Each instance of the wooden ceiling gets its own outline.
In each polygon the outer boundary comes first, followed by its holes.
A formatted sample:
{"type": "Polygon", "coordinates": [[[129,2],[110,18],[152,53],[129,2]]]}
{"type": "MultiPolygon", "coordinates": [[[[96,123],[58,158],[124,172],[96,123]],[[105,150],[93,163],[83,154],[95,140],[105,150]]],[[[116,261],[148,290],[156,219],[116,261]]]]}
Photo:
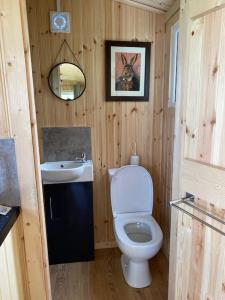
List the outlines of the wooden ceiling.
{"type": "Polygon", "coordinates": [[[137,2],[145,4],[149,6],[167,11],[174,1],[175,0],[134,0],[132,1],[137,2]]]}
{"type": "Polygon", "coordinates": [[[136,5],[143,5],[150,8],[151,7],[155,9],[163,11],[167,11],[171,5],[176,1],[174,0],[116,0],[116,1],[133,4],[136,5]]]}

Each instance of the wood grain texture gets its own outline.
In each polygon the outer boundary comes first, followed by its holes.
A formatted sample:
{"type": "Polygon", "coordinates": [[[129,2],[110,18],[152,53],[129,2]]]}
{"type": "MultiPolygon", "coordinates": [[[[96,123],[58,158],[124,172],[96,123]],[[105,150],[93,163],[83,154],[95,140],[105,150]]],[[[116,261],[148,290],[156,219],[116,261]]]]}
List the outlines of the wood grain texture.
{"type": "Polygon", "coordinates": [[[35,135],[37,136],[36,118],[34,106],[34,96],[32,88],[32,75],[30,65],[29,41],[27,32],[26,3],[22,0],[13,1],[0,0],[0,33],[1,37],[0,58],[0,98],[1,118],[0,123],[5,122],[4,126],[0,126],[0,138],[9,137],[14,138],[16,151],[17,163],[21,201],[21,214],[20,223],[17,222],[13,229],[17,233],[10,235],[9,241],[4,244],[3,250],[4,255],[0,259],[1,274],[5,273],[1,280],[1,284],[3,299],[49,299],[50,295],[50,283],[48,274],[48,270],[45,234],[43,222],[42,195],[40,192],[41,183],[39,167],[38,150],[38,145],[35,135]],[[8,289],[3,287],[5,282],[7,286],[8,279],[8,289]]]}
{"type": "Polygon", "coordinates": [[[158,8],[154,7],[153,6],[143,2],[139,2],[131,0],[114,0],[120,3],[135,7],[140,9],[144,9],[144,10],[159,14],[164,15],[166,10],[162,9],[162,7],[158,8]]]}
{"type": "Polygon", "coordinates": [[[132,288],[125,283],[122,272],[120,260],[120,251],[115,247],[114,249],[96,250],[96,259],[92,262],[51,266],[51,276],[53,300],[100,300],[111,299],[122,300],[126,299],[133,300],[139,299],[158,300],[167,300],[168,269],[167,260],[161,252],[154,258],[150,261],[150,266],[153,278],[153,281],[151,286],[144,289],[136,289],[132,288]]]}
{"type": "MultiPolygon", "coordinates": [[[[172,190],[172,199],[178,199],[183,196],[183,195],[180,189],[181,183],[180,170],[184,145],[183,141],[185,132],[185,126],[183,126],[184,120],[183,112],[185,111],[186,102],[183,100],[185,96],[185,91],[184,87],[187,81],[187,70],[190,62],[186,58],[188,55],[189,48],[189,44],[188,33],[190,32],[189,13],[189,2],[180,1],[180,10],[179,23],[180,27],[179,44],[179,59],[178,68],[177,97],[176,109],[175,118],[175,138],[173,155],[177,158],[173,160],[173,167],[172,190]]],[[[178,219],[179,215],[176,210],[172,209],[171,214],[170,247],[169,268],[169,281],[168,300],[175,300],[176,291],[177,287],[176,286],[176,267],[178,255],[178,242],[177,244],[178,236],[178,219]]]]}
{"type": "Polygon", "coordinates": [[[165,56],[164,79],[164,89],[163,112],[164,110],[163,119],[162,142],[162,152],[161,189],[161,193],[160,197],[161,201],[160,212],[160,222],[164,235],[163,249],[167,257],[169,257],[170,229],[170,212],[171,212],[169,203],[172,199],[172,186],[173,164],[174,138],[175,114],[175,106],[170,105],[169,96],[169,89],[170,65],[171,59],[170,55],[171,43],[171,28],[179,19],[179,9],[177,12],[170,17],[166,24],[165,56]]]}
{"type": "Polygon", "coordinates": [[[190,0],[190,17],[193,18],[198,18],[202,15],[205,15],[217,10],[225,6],[225,1],[223,0],[200,0],[196,1],[194,0],[190,0]]]}
{"type": "Polygon", "coordinates": [[[165,40],[161,38],[162,32],[164,36],[165,29],[164,18],[163,16],[157,18],[156,23],[156,38],[155,61],[155,97],[153,117],[153,136],[152,159],[152,172],[155,191],[154,206],[155,204],[155,215],[158,221],[160,220],[161,198],[162,180],[162,176],[161,172],[162,168],[162,140],[163,112],[163,96],[164,88],[163,90],[164,78],[164,62],[165,40]],[[158,60],[158,57],[161,57],[161,60],[158,60]]]}
{"type": "Polygon", "coordinates": [[[224,70],[225,64],[224,54],[225,48],[225,42],[223,38],[225,33],[224,24],[225,9],[220,9],[204,17],[198,19],[192,23],[191,31],[192,37],[190,41],[190,50],[189,61],[192,61],[196,68],[190,69],[188,80],[188,94],[189,100],[187,104],[186,114],[185,157],[199,161],[212,164],[221,167],[225,167],[225,145],[224,141],[225,127],[224,121],[225,107],[223,99],[225,90],[224,85],[225,74],[224,70]],[[201,79],[204,73],[204,80],[201,79]]]}
{"type": "MultiPolygon", "coordinates": [[[[161,10],[163,12],[168,11],[172,4],[173,4],[174,0],[121,0],[117,0],[115,1],[126,2],[134,5],[141,6],[142,5],[146,7],[146,9],[155,9],[155,11],[156,13],[158,9],[159,14],[161,10]]],[[[142,8],[144,8],[143,6],[142,8]]]]}
{"type": "MultiPolygon", "coordinates": [[[[180,59],[182,79],[178,94],[182,96],[178,98],[180,111],[177,119],[180,124],[180,138],[181,142],[179,164],[178,178],[173,179],[180,183],[175,185],[179,196],[188,192],[195,194],[198,203],[214,214],[224,217],[224,180],[225,176],[224,159],[224,83],[225,70],[224,49],[224,24],[225,8],[221,5],[222,1],[210,1],[212,5],[209,11],[209,1],[201,1],[194,3],[190,1],[181,1],[181,33],[182,39],[180,51],[181,55],[180,59]],[[197,10],[201,5],[201,13],[194,19],[190,18],[195,4],[197,10]]],[[[207,299],[225,299],[225,291],[224,287],[225,277],[225,271],[224,267],[225,257],[224,250],[225,240],[223,236],[182,213],[173,212],[172,233],[171,254],[169,299],[196,299],[200,300],[207,299]]],[[[208,217],[207,221],[214,224],[208,217]]]]}
{"type": "Polygon", "coordinates": [[[180,9],[180,0],[175,0],[172,5],[166,13],[165,18],[165,23],[166,23],[178,13],[180,9]]]}
{"type": "MultiPolygon", "coordinates": [[[[40,144],[42,146],[41,127],[70,126],[88,126],[92,128],[92,154],[95,174],[94,191],[95,242],[102,245],[105,241],[107,246],[114,238],[112,223],[112,216],[109,192],[107,169],[115,167],[119,167],[128,163],[131,152],[130,146],[135,140],[137,144],[137,150],[141,157],[141,164],[152,172],[156,185],[160,180],[161,165],[160,165],[162,118],[163,79],[164,21],[164,17],[145,10],[126,5],[110,0],[91,0],[83,1],[79,0],[75,2],[67,0],[62,2],[62,9],[71,13],[72,34],[50,34],[49,29],[49,11],[55,10],[55,0],[43,1],[27,0],[30,36],[32,52],[32,60],[40,144]],[[106,39],[131,41],[135,40],[152,42],[150,99],[148,103],[111,102],[105,102],[105,54],[104,43],[106,39]],[[54,61],[59,48],[65,37],[76,54],[79,61],[83,68],[87,78],[87,88],[84,94],[77,101],[68,103],[61,102],[52,95],[48,87],[47,79],[48,73],[54,61]],[[153,147],[153,130],[155,142],[153,147]]],[[[65,52],[65,58],[72,60],[70,54],[65,52]]],[[[155,201],[155,212],[157,216],[157,205],[155,201]]],[[[158,190],[155,186],[155,195],[158,190]]]]}
{"type": "Polygon", "coordinates": [[[28,299],[27,282],[26,271],[25,273],[24,266],[25,263],[24,250],[20,248],[23,247],[23,243],[21,243],[22,236],[21,235],[21,227],[22,221],[20,216],[19,218],[13,227],[3,243],[0,248],[0,271],[1,275],[0,286],[0,300],[19,300],[28,299]]]}

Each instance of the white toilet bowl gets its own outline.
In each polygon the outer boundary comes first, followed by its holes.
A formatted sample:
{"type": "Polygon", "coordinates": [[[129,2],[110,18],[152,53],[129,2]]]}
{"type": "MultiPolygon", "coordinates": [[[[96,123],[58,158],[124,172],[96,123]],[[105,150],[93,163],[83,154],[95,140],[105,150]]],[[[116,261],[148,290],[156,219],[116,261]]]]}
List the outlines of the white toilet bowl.
{"type": "Polygon", "coordinates": [[[121,258],[122,269],[126,282],[131,286],[137,288],[143,288],[150,285],[152,280],[149,268],[148,260],[157,254],[162,244],[163,236],[160,227],[152,216],[153,198],[153,190],[151,177],[147,171],[143,167],[137,166],[126,166],[117,170],[111,179],[111,200],[114,219],[114,232],[118,246],[123,254],[121,258]]]}
{"type": "Polygon", "coordinates": [[[161,247],[163,238],[161,229],[157,223],[151,215],[143,214],[135,214],[130,213],[119,216],[114,220],[114,230],[116,239],[118,246],[123,253],[121,260],[124,277],[129,285],[136,288],[142,288],[150,285],[152,280],[149,268],[148,260],[157,254],[161,247]]]}

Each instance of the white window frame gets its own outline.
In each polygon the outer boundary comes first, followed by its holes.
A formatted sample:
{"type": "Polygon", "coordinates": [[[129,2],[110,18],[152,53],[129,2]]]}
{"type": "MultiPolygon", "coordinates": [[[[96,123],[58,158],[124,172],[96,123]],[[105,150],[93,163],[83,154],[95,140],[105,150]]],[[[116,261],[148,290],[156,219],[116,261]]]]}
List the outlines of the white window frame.
{"type": "Polygon", "coordinates": [[[179,21],[178,21],[173,25],[171,26],[171,30],[170,49],[170,64],[169,83],[169,92],[168,99],[169,97],[168,106],[171,107],[175,107],[176,103],[177,82],[177,76],[178,56],[179,36],[179,21]]]}

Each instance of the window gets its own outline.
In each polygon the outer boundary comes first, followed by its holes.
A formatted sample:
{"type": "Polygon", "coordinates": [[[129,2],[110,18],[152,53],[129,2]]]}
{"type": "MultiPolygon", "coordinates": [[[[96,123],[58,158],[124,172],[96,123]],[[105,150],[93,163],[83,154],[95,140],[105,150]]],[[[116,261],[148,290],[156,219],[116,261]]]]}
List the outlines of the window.
{"type": "Polygon", "coordinates": [[[169,106],[175,106],[176,104],[176,98],[177,78],[177,72],[178,56],[179,36],[179,22],[176,22],[171,28],[171,37],[170,56],[170,67],[169,86],[169,106]]]}

